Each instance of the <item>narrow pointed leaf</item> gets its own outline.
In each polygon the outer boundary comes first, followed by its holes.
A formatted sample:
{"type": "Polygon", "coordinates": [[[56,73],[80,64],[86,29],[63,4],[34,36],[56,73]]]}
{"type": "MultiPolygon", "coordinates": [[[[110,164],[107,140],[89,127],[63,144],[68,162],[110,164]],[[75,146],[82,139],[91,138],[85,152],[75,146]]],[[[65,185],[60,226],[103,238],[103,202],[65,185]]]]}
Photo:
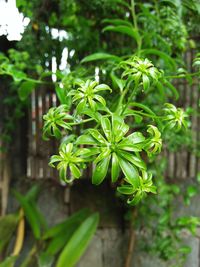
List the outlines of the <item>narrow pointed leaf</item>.
{"type": "Polygon", "coordinates": [[[103,129],[105,135],[107,139],[111,142],[112,140],[111,141],[112,137],[111,124],[109,119],[104,117],[102,117],[101,120],[101,125],[103,129]]]}
{"type": "Polygon", "coordinates": [[[37,217],[38,215],[38,214],[32,206],[26,199],[26,198],[16,191],[12,191],[14,192],[14,195],[20,204],[24,211],[25,215],[25,216],[31,227],[34,235],[36,239],[39,239],[40,237],[41,231],[40,226],[40,222],[37,217]]]}
{"type": "Polygon", "coordinates": [[[120,157],[118,157],[119,161],[119,164],[125,176],[130,183],[136,187],[138,187],[139,183],[139,175],[137,169],[129,162],[120,157]]]}
{"type": "Polygon", "coordinates": [[[137,30],[132,27],[125,25],[120,25],[116,26],[110,25],[111,26],[107,26],[103,29],[104,33],[106,31],[112,31],[122,33],[131,37],[137,41],[135,42],[139,42],[140,38],[140,36],[137,30]]]}
{"type": "Polygon", "coordinates": [[[77,263],[81,256],[83,254],[92,238],[97,228],[97,227],[99,220],[99,215],[96,213],[86,219],[79,227],[72,236],[71,238],[61,253],[59,257],[57,262],[56,267],[73,267],[77,263]]]}
{"type": "Polygon", "coordinates": [[[117,153],[112,153],[112,163],[111,174],[111,178],[113,183],[117,181],[118,177],[119,177],[120,169],[118,158],[116,154],[117,153]]]}

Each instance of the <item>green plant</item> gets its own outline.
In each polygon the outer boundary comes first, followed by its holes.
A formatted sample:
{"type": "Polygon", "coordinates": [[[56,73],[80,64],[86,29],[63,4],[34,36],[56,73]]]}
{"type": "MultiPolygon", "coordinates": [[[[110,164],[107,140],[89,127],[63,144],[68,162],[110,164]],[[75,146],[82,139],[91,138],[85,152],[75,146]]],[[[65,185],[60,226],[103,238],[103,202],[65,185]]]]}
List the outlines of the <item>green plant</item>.
{"type": "Polygon", "coordinates": [[[132,210],[129,210],[126,215],[127,220],[131,221],[131,227],[133,227],[137,233],[137,246],[142,250],[155,255],[168,262],[169,266],[183,267],[187,256],[191,251],[191,247],[187,244],[185,236],[191,235],[193,236],[197,235],[197,229],[200,225],[200,221],[199,217],[177,214],[177,202],[177,198],[182,198],[182,208],[185,207],[184,201],[188,206],[191,200],[199,191],[196,186],[191,186],[187,187],[183,190],[178,183],[174,183],[174,181],[166,181],[163,175],[166,163],[164,159],[160,159],[157,163],[152,165],[151,168],[152,172],[156,174],[157,177],[156,182],[157,190],[158,194],[153,196],[149,196],[148,199],[144,199],[142,203],[136,208],[137,216],[132,221],[132,210]]]}
{"type": "Polygon", "coordinates": [[[52,266],[61,267],[68,266],[73,267],[78,261],[86,249],[96,230],[98,223],[99,217],[97,213],[90,214],[89,210],[81,210],[69,217],[65,220],[51,227],[48,227],[44,217],[40,212],[36,204],[36,197],[39,191],[37,186],[35,186],[24,196],[16,191],[13,192],[21,207],[20,212],[7,215],[1,218],[0,223],[0,252],[4,252],[4,261],[0,265],[2,267],[14,267],[20,257],[22,262],[20,265],[21,267],[40,266],[38,267],[47,266],[52,266]],[[24,243],[25,227],[24,220],[26,219],[31,229],[34,240],[32,247],[28,254],[25,258],[21,258],[20,254],[23,249],[24,243]],[[14,239],[16,227],[17,230],[13,252],[10,256],[5,256],[10,253],[8,244],[14,239]]]}
{"type": "MultiPolygon", "coordinates": [[[[164,169],[156,156],[160,153],[163,144],[173,151],[177,151],[181,147],[186,147],[198,154],[198,148],[192,138],[189,118],[192,113],[199,113],[188,107],[186,112],[170,103],[178,99],[179,93],[173,83],[176,79],[185,79],[192,85],[193,81],[199,76],[199,54],[194,61],[194,66],[198,70],[193,73],[188,73],[183,60],[183,54],[187,48],[198,48],[198,44],[192,36],[199,33],[199,19],[200,7],[198,1],[136,1],[132,0],[130,5],[122,0],[92,0],[87,3],[73,0],[65,1],[47,9],[39,8],[41,2],[37,0],[27,3],[18,0],[18,5],[25,14],[31,17],[32,21],[22,41],[18,44],[18,48],[29,51],[31,55],[28,66],[35,66],[30,70],[22,69],[18,62],[20,58],[17,54],[15,63],[4,58],[2,74],[12,76],[19,91],[20,99],[25,99],[34,88],[33,84],[50,86],[54,86],[59,100],[62,106],[52,108],[44,118],[44,139],[53,136],[62,140],[58,155],[52,156],[50,165],[59,169],[61,180],[70,183],[84,175],[84,168],[95,165],[92,179],[94,184],[100,184],[106,177],[116,184],[118,194],[122,193],[131,205],[138,204],[136,208],[138,227],[145,228],[149,232],[148,240],[154,240],[155,246],[149,244],[148,251],[153,251],[167,261],[172,255],[177,261],[184,248],[180,251],[180,228],[189,228],[188,221],[195,227],[198,223],[198,219],[183,219],[180,227],[172,215],[171,206],[178,193],[182,195],[182,190],[170,183],[164,180],[161,173],[164,169]],[[69,54],[67,67],[64,71],[56,70],[57,81],[53,83],[42,78],[52,74],[49,67],[52,57],[56,57],[59,66],[62,52],[67,46],[69,54]],[[52,37],[51,30],[55,28],[59,30],[67,28],[68,38],[62,41],[52,37]],[[157,185],[157,195],[145,197],[150,192],[155,193],[157,185]],[[75,50],[74,56],[69,55],[75,50]],[[151,167],[156,162],[156,168],[151,167]]],[[[194,190],[190,186],[184,200],[188,204],[190,200],[189,195],[194,195],[194,190]]],[[[131,215],[131,228],[133,219],[131,215]]]]}
{"type": "MultiPolygon", "coordinates": [[[[156,154],[160,153],[162,144],[161,133],[168,130],[166,128],[179,130],[182,126],[187,127],[185,120],[186,116],[181,108],[177,109],[171,104],[166,104],[163,108],[163,115],[159,116],[148,106],[137,102],[136,98],[148,94],[148,90],[156,90],[158,80],[161,84],[166,77],[146,59],[142,60],[137,57],[133,57],[121,62],[116,67],[121,76],[116,79],[124,81],[124,86],[119,94],[118,102],[113,106],[110,101],[107,105],[103,96],[97,95],[96,92],[107,90],[111,91],[110,86],[103,84],[99,84],[95,81],[82,81],[77,85],[81,86],[76,89],[76,84],[68,93],[68,97],[73,96],[72,102],[79,101],[77,106],[73,106],[74,110],[73,115],[68,115],[70,111],[69,107],[63,105],[57,108],[50,109],[48,113],[44,117],[45,121],[44,130],[44,137],[51,135],[60,137],[65,134],[65,130],[74,134],[73,130],[73,126],[81,125],[81,132],[73,144],[69,141],[65,140],[61,145],[59,155],[52,156],[49,164],[55,168],[55,163],[58,163],[57,167],[60,172],[60,176],[63,181],[71,181],[81,176],[81,169],[91,162],[95,164],[92,180],[93,184],[99,184],[108,176],[110,163],[111,161],[111,178],[112,182],[117,182],[120,176],[121,170],[125,178],[119,182],[129,184],[129,192],[130,196],[133,201],[128,200],[129,203],[137,203],[147,192],[151,192],[155,193],[155,188],[152,184],[152,180],[151,176],[148,172],[146,165],[141,153],[146,152],[147,157],[151,157],[156,154]],[[129,122],[138,120],[139,115],[140,121],[148,119],[146,123],[146,127],[139,131],[134,131],[134,127],[129,122]],[[66,179],[68,165],[71,171],[71,179],[66,179]],[[138,200],[133,200],[136,194],[138,200]],[[80,145],[86,146],[82,149],[80,145]],[[56,125],[60,126],[59,130],[56,125]]],[[[122,185],[122,189],[119,188],[120,193],[124,192],[125,185],[122,185]]]]}
{"type": "MultiPolygon", "coordinates": [[[[176,186],[167,183],[163,180],[159,170],[153,171],[149,166],[155,162],[155,156],[161,152],[162,142],[174,150],[178,150],[178,146],[191,142],[189,126],[189,114],[169,103],[171,98],[178,99],[179,94],[173,84],[173,80],[185,78],[192,84],[194,76],[199,77],[199,71],[190,74],[184,68],[184,63],[182,59],[182,53],[186,50],[188,30],[184,22],[184,16],[188,11],[188,6],[186,2],[182,3],[180,8],[177,2],[165,1],[156,1],[152,3],[142,3],[132,0],[130,6],[126,6],[129,14],[132,18],[133,22],[129,19],[105,19],[103,23],[110,24],[104,27],[103,31],[124,35],[123,40],[129,39],[129,46],[134,49],[122,55],[101,51],[85,57],[81,62],[89,66],[98,60],[100,86],[104,88],[112,88],[112,94],[102,91],[101,100],[95,99],[95,94],[93,90],[97,83],[89,81],[87,75],[81,83],[84,89],[77,88],[75,83],[71,83],[71,90],[63,88],[69,100],[79,105],[68,106],[68,112],[73,116],[74,122],[67,124],[73,128],[67,132],[63,128],[63,142],[59,150],[73,142],[74,152],[82,150],[80,154],[80,160],[85,164],[80,164],[79,179],[82,168],[90,162],[94,163],[92,180],[93,184],[99,184],[107,177],[116,184],[119,193],[128,197],[128,204],[135,205],[142,201],[138,208],[137,216],[138,224],[150,229],[149,236],[155,236],[155,245],[149,244],[150,249],[166,260],[172,259],[178,266],[182,265],[189,248],[181,244],[180,234],[182,229],[189,229],[188,220],[193,224],[192,229],[199,225],[199,218],[183,218],[175,219],[171,207],[176,194],[176,186]],[[156,204],[144,199],[147,193],[156,193],[156,185],[159,195],[152,198],[156,203],[158,211],[153,208],[153,212],[147,217],[148,211],[156,204]],[[157,225],[157,229],[142,220],[142,216],[157,225]],[[152,172],[156,181],[153,185],[152,172]],[[78,124],[80,129],[76,135],[78,124]],[[184,256],[180,261],[179,255],[184,256]],[[69,138],[64,138],[66,133],[69,138]],[[157,220],[160,215],[161,219],[157,220]]],[[[50,163],[55,167],[54,158],[58,156],[52,156],[50,163]]],[[[193,64],[198,67],[198,54],[193,64]]],[[[70,182],[77,177],[72,172],[70,182]]],[[[59,170],[61,160],[57,159],[59,170]]]]}

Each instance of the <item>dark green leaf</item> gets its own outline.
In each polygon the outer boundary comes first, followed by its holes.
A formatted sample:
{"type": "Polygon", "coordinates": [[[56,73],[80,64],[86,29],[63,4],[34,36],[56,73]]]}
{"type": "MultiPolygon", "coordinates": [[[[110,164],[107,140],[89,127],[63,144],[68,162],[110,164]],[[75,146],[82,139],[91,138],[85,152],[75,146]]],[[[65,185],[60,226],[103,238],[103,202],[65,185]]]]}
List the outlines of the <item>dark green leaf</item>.
{"type": "Polygon", "coordinates": [[[146,169],[146,166],[143,160],[142,160],[138,157],[135,156],[131,153],[129,153],[124,151],[120,151],[120,157],[122,157],[130,162],[134,165],[141,169],[146,169]]]}
{"type": "Polygon", "coordinates": [[[125,160],[122,158],[118,156],[119,162],[119,164],[125,176],[130,183],[136,187],[138,187],[139,183],[139,175],[137,170],[129,161],[125,160]]]}
{"type": "Polygon", "coordinates": [[[135,196],[131,199],[128,199],[127,203],[132,206],[136,205],[140,202],[143,197],[143,193],[139,191],[138,191],[135,196]]]}
{"type": "Polygon", "coordinates": [[[17,257],[15,256],[10,256],[12,257],[7,257],[4,261],[0,263],[0,267],[13,267],[17,259],[17,257]]]}
{"type": "Polygon", "coordinates": [[[130,185],[123,185],[119,187],[117,187],[117,191],[122,194],[129,195],[134,193],[135,191],[134,187],[130,185]]]}
{"type": "Polygon", "coordinates": [[[106,26],[103,30],[104,32],[107,31],[112,31],[122,33],[127,35],[131,37],[136,40],[137,44],[140,40],[140,36],[137,30],[132,27],[124,25],[115,26],[111,25],[110,26],[106,26]]]}
{"type": "Polygon", "coordinates": [[[131,27],[132,27],[132,25],[129,21],[120,19],[105,19],[104,18],[103,23],[110,23],[117,26],[125,25],[131,27]]]}
{"type": "Polygon", "coordinates": [[[13,191],[14,195],[19,202],[21,206],[24,210],[25,216],[31,227],[34,235],[36,239],[39,239],[40,237],[40,221],[38,219],[38,214],[33,207],[27,200],[26,197],[22,196],[21,194],[16,191],[13,191]]]}
{"type": "Polygon", "coordinates": [[[118,158],[115,152],[113,152],[112,155],[112,163],[111,174],[111,178],[113,183],[116,182],[119,176],[120,168],[118,160],[118,158]]]}
{"type": "Polygon", "coordinates": [[[0,219],[0,252],[2,252],[5,247],[8,243],[12,237],[15,230],[17,226],[18,220],[19,222],[19,218],[18,214],[7,214],[9,215],[2,216],[0,219]]]}
{"type": "Polygon", "coordinates": [[[164,60],[166,64],[170,65],[175,71],[176,67],[176,63],[174,59],[164,52],[161,51],[157,49],[149,48],[151,49],[145,49],[141,50],[141,54],[145,56],[148,55],[156,55],[163,59],[164,60]]]}
{"type": "Polygon", "coordinates": [[[105,158],[96,165],[96,167],[93,172],[92,181],[93,184],[98,185],[103,181],[106,176],[107,173],[110,160],[110,157],[112,156],[109,156],[105,158]]]}
{"type": "Polygon", "coordinates": [[[96,230],[98,224],[99,218],[98,214],[95,213],[89,217],[84,221],[83,222],[75,232],[61,253],[56,264],[56,267],[73,267],[77,263],[81,256],[83,254],[92,238],[96,230]]]}
{"type": "Polygon", "coordinates": [[[44,234],[43,239],[47,239],[56,237],[57,235],[61,234],[72,225],[75,224],[82,222],[89,214],[89,210],[87,209],[83,209],[75,213],[64,221],[54,226],[47,230],[44,234]]]}

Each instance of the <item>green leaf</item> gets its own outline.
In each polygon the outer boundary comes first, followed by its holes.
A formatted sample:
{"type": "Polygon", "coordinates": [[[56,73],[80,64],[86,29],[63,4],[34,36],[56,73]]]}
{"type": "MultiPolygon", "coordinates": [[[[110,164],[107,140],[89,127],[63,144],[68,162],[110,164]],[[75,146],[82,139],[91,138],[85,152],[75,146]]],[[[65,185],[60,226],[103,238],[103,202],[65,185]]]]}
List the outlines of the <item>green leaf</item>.
{"type": "Polygon", "coordinates": [[[25,81],[23,82],[22,82],[19,88],[18,93],[20,100],[23,101],[27,99],[27,98],[35,88],[35,83],[30,81],[25,81]]]}
{"type": "Polygon", "coordinates": [[[68,163],[62,163],[62,166],[60,166],[59,171],[59,175],[60,179],[64,182],[69,182],[69,180],[71,183],[71,180],[68,179],[67,175],[67,171],[68,163]]]}
{"type": "Polygon", "coordinates": [[[76,165],[72,163],[70,163],[69,166],[70,170],[72,173],[72,174],[75,178],[79,178],[81,176],[81,172],[80,171],[76,165]]]}
{"type": "Polygon", "coordinates": [[[53,258],[55,257],[47,253],[43,252],[42,252],[38,255],[37,259],[38,257],[38,267],[51,267],[55,259],[53,258]]]}
{"type": "Polygon", "coordinates": [[[105,158],[96,165],[96,167],[93,172],[92,181],[93,184],[98,185],[103,181],[106,176],[107,172],[108,172],[108,168],[111,156],[109,154],[109,156],[105,158]]]}
{"type": "Polygon", "coordinates": [[[111,92],[112,92],[112,90],[108,85],[104,84],[100,84],[96,86],[93,91],[96,93],[96,92],[108,90],[111,92]]]}
{"type": "Polygon", "coordinates": [[[82,99],[79,103],[76,108],[78,114],[83,113],[84,109],[86,106],[86,99],[82,99]]]}
{"type": "Polygon", "coordinates": [[[120,151],[120,156],[129,161],[134,165],[141,169],[146,169],[146,165],[145,165],[144,161],[143,161],[138,157],[137,157],[130,153],[124,151],[120,151]]]}
{"type": "Polygon", "coordinates": [[[65,232],[66,229],[72,225],[82,222],[82,220],[86,219],[86,218],[89,214],[89,210],[87,209],[81,209],[81,210],[75,213],[68,218],[64,221],[54,226],[53,226],[45,232],[42,238],[42,239],[46,240],[45,239],[53,238],[60,234],[64,234],[62,233],[65,232]]]}
{"type": "Polygon", "coordinates": [[[139,103],[135,102],[131,102],[130,105],[133,106],[138,107],[144,110],[151,115],[154,115],[152,116],[156,117],[156,114],[146,105],[139,103]]]}
{"type": "Polygon", "coordinates": [[[82,59],[81,63],[82,63],[98,60],[111,60],[116,62],[120,62],[121,60],[121,58],[117,56],[111,54],[105,53],[101,52],[103,53],[95,53],[85,57],[86,58],[82,59]]]}
{"type": "Polygon", "coordinates": [[[131,27],[132,27],[132,25],[129,21],[120,19],[105,19],[104,18],[103,23],[110,23],[114,25],[119,26],[125,25],[131,27]]]}
{"type": "Polygon", "coordinates": [[[83,254],[92,238],[96,230],[99,220],[99,215],[96,213],[86,219],[75,232],[61,253],[56,264],[56,267],[73,267],[77,263],[81,256],[83,254]]]}
{"type": "Polygon", "coordinates": [[[34,201],[30,202],[30,204],[35,215],[41,228],[43,229],[41,230],[47,229],[47,222],[44,216],[40,211],[37,206],[36,202],[32,202],[34,201]]]}
{"type": "Polygon", "coordinates": [[[76,144],[80,144],[91,145],[95,145],[97,144],[97,140],[95,139],[90,135],[82,135],[80,136],[79,136],[76,142],[76,144]]]}
{"type": "Polygon", "coordinates": [[[148,76],[145,74],[142,75],[143,80],[143,84],[144,90],[148,90],[150,85],[150,82],[148,76]]]}
{"type": "Polygon", "coordinates": [[[35,186],[32,186],[28,192],[27,192],[25,196],[28,202],[29,201],[35,201],[38,196],[38,195],[40,192],[40,187],[37,185],[33,185],[35,186]]]}
{"type": "Polygon", "coordinates": [[[104,147],[100,149],[102,150],[101,151],[97,158],[94,160],[94,164],[96,164],[104,159],[104,158],[109,156],[111,152],[111,151],[109,147],[104,147]]]}
{"type": "Polygon", "coordinates": [[[127,202],[129,205],[133,206],[138,204],[143,197],[144,193],[139,191],[138,191],[132,199],[128,199],[127,202]]]}
{"type": "Polygon", "coordinates": [[[124,135],[128,132],[129,128],[130,127],[126,124],[125,124],[123,119],[115,114],[113,114],[112,119],[112,127],[113,133],[115,136],[115,141],[118,142],[121,140],[124,135]]]}
{"type": "Polygon", "coordinates": [[[69,96],[68,98],[66,95],[66,92],[64,88],[61,88],[61,87],[57,85],[55,88],[56,94],[61,104],[67,104],[65,105],[70,106],[71,102],[70,104],[71,100],[69,96]]]}
{"type": "Polygon", "coordinates": [[[99,142],[103,144],[106,144],[108,142],[106,140],[101,134],[98,130],[94,129],[90,129],[88,130],[89,132],[92,136],[93,137],[99,142]]]}
{"type": "Polygon", "coordinates": [[[122,92],[124,87],[125,87],[125,81],[123,79],[119,79],[114,73],[115,72],[111,72],[110,76],[112,80],[114,86],[117,86],[120,90],[120,92],[122,92]]]}
{"type": "Polygon", "coordinates": [[[136,187],[138,187],[139,183],[139,175],[137,170],[129,161],[125,160],[118,155],[119,164],[125,176],[130,183],[136,187]]]}
{"type": "Polygon", "coordinates": [[[118,158],[115,152],[113,152],[112,155],[112,163],[111,174],[111,178],[113,183],[117,181],[118,177],[119,177],[120,169],[118,158]]]}
{"type": "Polygon", "coordinates": [[[111,143],[112,139],[112,133],[111,124],[109,119],[105,117],[101,117],[101,125],[105,135],[109,142],[110,141],[111,143]]]}
{"type": "Polygon", "coordinates": [[[77,212],[68,218],[63,222],[60,223],[56,225],[51,228],[44,234],[43,239],[50,239],[48,242],[47,248],[45,252],[50,255],[54,255],[58,253],[66,244],[77,229],[80,225],[89,215],[89,211],[88,209],[84,209],[77,212]]]}
{"type": "Polygon", "coordinates": [[[197,180],[200,184],[200,172],[198,172],[197,175],[197,180]]]}
{"type": "Polygon", "coordinates": [[[94,94],[94,99],[95,99],[100,102],[103,106],[106,106],[106,102],[104,98],[101,96],[96,94],[95,96],[94,94]]]}
{"type": "Polygon", "coordinates": [[[22,196],[21,194],[14,190],[13,191],[14,195],[20,204],[21,206],[24,210],[25,216],[31,227],[34,235],[36,239],[39,239],[40,237],[40,221],[38,219],[38,214],[35,210],[33,206],[27,201],[26,197],[22,196]]]}
{"type": "Polygon", "coordinates": [[[25,197],[26,201],[30,203],[34,212],[36,215],[41,226],[45,227],[43,228],[46,229],[47,227],[47,223],[44,216],[43,215],[38,208],[36,202],[37,197],[41,190],[40,186],[36,185],[35,185],[33,186],[32,186],[30,190],[26,193],[25,197]]]}
{"type": "Polygon", "coordinates": [[[143,143],[145,140],[145,138],[141,132],[135,132],[133,133],[128,136],[127,135],[127,139],[128,139],[134,144],[143,143]]]}
{"type": "Polygon", "coordinates": [[[90,162],[90,159],[87,159],[87,158],[95,155],[101,153],[101,151],[99,147],[92,147],[88,148],[82,148],[77,152],[74,154],[77,156],[83,156],[81,157],[85,159],[83,160],[89,160],[90,162]]]}
{"type": "Polygon", "coordinates": [[[140,152],[142,149],[144,145],[142,143],[138,144],[134,144],[132,141],[127,138],[124,138],[117,146],[118,149],[127,151],[136,152],[140,152]]]}
{"type": "Polygon", "coordinates": [[[140,42],[140,36],[137,30],[132,27],[124,25],[120,25],[116,26],[110,25],[111,26],[106,26],[103,30],[103,32],[108,31],[112,31],[122,33],[131,37],[136,40],[137,43],[140,42]]]}
{"type": "Polygon", "coordinates": [[[117,187],[117,191],[122,194],[129,195],[134,193],[135,191],[134,187],[130,185],[123,185],[119,187],[117,187]]]}
{"type": "Polygon", "coordinates": [[[164,52],[161,51],[157,49],[149,48],[151,49],[144,49],[140,51],[143,56],[152,55],[156,55],[163,59],[167,65],[170,65],[175,71],[176,67],[176,63],[174,59],[164,52]]]}
{"type": "Polygon", "coordinates": [[[2,216],[0,219],[0,252],[2,252],[5,247],[8,243],[12,237],[13,234],[17,226],[17,224],[19,220],[19,216],[16,214],[7,214],[9,215],[2,216]]]}
{"type": "Polygon", "coordinates": [[[179,250],[180,253],[187,254],[191,253],[192,250],[190,246],[182,246],[179,250]]]}
{"type": "Polygon", "coordinates": [[[17,257],[15,256],[10,256],[12,257],[7,257],[4,261],[0,263],[0,267],[13,267],[17,259],[17,257]]]}
{"type": "Polygon", "coordinates": [[[165,86],[166,84],[170,90],[171,90],[175,97],[175,101],[176,100],[179,98],[179,94],[177,90],[172,84],[173,83],[171,83],[165,79],[164,82],[165,86]]]}
{"type": "Polygon", "coordinates": [[[10,73],[9,71],[8,74],[12,76],[15,82],[19,82],[25,79],[26,79],[27,76],[24,72],[16,70],[17,69],[11,69],[10,73]]]}
{"type": "Polygon", "coordinates": [[[187,195],[190,199],[191,198],[198,194],[198,188],[196,186],[192,186],[192,185],[188,187],[187,190],[187,195]]]}

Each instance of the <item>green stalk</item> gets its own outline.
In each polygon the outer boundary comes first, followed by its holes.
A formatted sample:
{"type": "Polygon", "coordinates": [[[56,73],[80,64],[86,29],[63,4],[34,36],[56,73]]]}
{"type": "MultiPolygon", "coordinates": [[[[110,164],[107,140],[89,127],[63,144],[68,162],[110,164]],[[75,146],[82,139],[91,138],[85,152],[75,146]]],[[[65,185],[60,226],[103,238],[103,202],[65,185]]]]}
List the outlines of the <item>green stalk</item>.
{"type": "Polygon", "coordinates": [[[135,9],[135,1],[133,0],[131,0],[131,10],[133,21],[134,26],[137,31],[138,31],[138,27],[136,14],[135,9]]]}
{"type": "MultiPolygon", "coordinates": [[[[137,20],[137,16],[135,10],[135,1],[133,0],[131,0],[131,12],[133,20],[133,24],[135,29],[138,33],[139,36],[139,32],[137,20]]],[[[140,55],[140,53],[142,45],[142,39],[141,36],[137,42],[137,47],[138,45],[137,51],[138,49],[138,55],[140,55]]]]}
{"type": "Polygon", "coordinates": [[[121,114],[123,115],[124,111],[125,111],[132,100],[135,95],[136,95],[138,87],[138,80],[135,84],[135,85],[131,94],[129,97],[127,102],[121,114]]]}
{"type": "Polygon", "coordinates": [[[185,74],[179,75],[173,75],[165,76],[165,78],[171,79],[175,79],[179,78],[180,79],[190,77],[196,76],[200,74],[200,71],[193,73],[187,73],[184,75],[185,74]]]}

